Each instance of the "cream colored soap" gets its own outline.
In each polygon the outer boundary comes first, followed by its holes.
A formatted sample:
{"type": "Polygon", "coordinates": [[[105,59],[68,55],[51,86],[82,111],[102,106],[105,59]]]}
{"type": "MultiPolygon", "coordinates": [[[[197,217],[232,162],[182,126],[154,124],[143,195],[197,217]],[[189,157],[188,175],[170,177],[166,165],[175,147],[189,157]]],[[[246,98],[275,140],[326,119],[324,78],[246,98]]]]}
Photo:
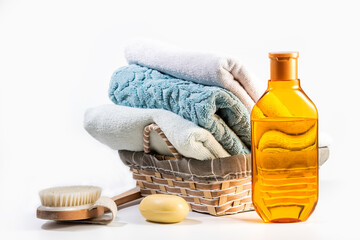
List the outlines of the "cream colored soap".
{"type": "Polygon", "coordinates": [[[155,195],[150,195],[146,197],[142,200],[140,204],[139,209],[144,218],[145,218],[149,221],[164,223],[174,223],[182,221],[187,215],[190,209],[188,203],[182,198],[178,196],[162,194],[153,194],[155,195]]]}

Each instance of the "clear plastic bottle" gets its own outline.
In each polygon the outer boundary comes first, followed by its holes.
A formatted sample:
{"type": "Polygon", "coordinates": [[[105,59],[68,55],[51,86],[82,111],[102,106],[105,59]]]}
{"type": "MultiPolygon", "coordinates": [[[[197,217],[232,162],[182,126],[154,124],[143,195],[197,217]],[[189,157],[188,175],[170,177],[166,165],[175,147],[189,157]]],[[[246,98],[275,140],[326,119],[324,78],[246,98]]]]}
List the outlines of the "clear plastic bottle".
{"type": "Polygon", "coordinates": [[[298,222],[307,220],[316,207],[318,196],[318,115],[316,107],[300,87],[300,82],[297,76],[297,66],[298,52],[275,52],[269,54],[271,65],[271,74],[267,90],[253,108],[251,115],[252,137],[252,200],[256,211],[265,222],[298,222]]]}

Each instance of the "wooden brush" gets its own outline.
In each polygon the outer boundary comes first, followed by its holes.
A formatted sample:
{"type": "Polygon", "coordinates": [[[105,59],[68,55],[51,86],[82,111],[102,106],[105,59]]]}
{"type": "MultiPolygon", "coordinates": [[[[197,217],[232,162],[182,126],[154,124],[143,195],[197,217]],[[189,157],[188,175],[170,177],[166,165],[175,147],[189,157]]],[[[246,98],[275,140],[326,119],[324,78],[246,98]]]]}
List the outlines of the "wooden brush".
{"type": "Polygon", "coordinates": [[[65,187],[58,187],[45,189],[39,192],[42,206],[37,207],[37,217],[43,219],[61,221],[69,221],[89,219],[90,223],[94,219],[103,215],[107,209],[112,212],[112,219],[93,221],[95,223],[99,223],[106,224],[112,221],[116,217],[117,211],[117,206],[131,201],[136,199],[141,198],[140,189],[137,187],[114,197],[113,198],[101,197],[101,188],[93,186],[69,186],[65,187]]]}

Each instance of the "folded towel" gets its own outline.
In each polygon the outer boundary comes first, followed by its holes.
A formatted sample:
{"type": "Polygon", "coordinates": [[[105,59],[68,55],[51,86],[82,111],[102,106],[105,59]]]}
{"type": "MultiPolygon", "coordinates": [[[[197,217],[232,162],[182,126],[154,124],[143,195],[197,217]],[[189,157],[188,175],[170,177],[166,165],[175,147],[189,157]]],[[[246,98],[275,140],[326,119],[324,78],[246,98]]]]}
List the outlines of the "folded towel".
{"type": "MultiPolygon", "coordinates": [[[[116,150],[143,151],[143,133],[144,127],[152,123],[156,123],[162,130],[170,142],[182,156],[203,160],[227,157],[230,156],[208,131],[181,117],[169,111],[158,109],[144,109],[113,105],[104,105],[94,108],[88,109],[85,114],[84,125],[89,134],[102,143],[116,150]]],[[[156,152],[163,155],[172,155],[162,139],[156,132],[150,132],[150,148],[156,152]]]]}
{"type": "Polygon", "coordinates": [[[255,103],[260,97],[262,93],[255,79],[238,60],[232,58],[216,56],[217,55],[186,51],[171,46],[154,42],[146,41],[136,41],[129,44],[125,49],[125,57],[130,64],[136,64],[148,67],[170,75],[182,79],[187,80],[206,85],[222,87],[230,91],[237,96],[250,112],[255,103]]]}
{"type": "Polygon", "coordinates": [[[250,153],[249,148],[251,144],[250,116],[247,110],[237,97],[227,90],[213,86],[206,86],[188,81],[181,80],[161,73],[157,71],[136,65],[130,65],[121,68],[113,74],[109,90],[109,97],[115,104],[133,107],[163,109],[171,111],[192,122],[208,130],[215,138],[231,155],[243,154],[250,153]]]}

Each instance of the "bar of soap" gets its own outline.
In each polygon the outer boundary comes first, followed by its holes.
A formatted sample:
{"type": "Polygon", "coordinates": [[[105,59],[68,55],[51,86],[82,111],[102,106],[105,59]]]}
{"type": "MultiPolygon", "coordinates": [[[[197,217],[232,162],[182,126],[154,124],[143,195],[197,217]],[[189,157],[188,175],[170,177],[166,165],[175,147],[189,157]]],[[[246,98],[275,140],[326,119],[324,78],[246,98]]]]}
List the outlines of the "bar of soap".
{"type": "Polygon", "coordinates": [[[155,195],[150,195],[146,197],[142,200],[140,204],[139,209],[143,217],[149,221],[163,223],[176,223],[182,221],[187,215],[190,209],[188,203],[182,198],[178,196],[162,194],[153,194],[155,195]]]}

